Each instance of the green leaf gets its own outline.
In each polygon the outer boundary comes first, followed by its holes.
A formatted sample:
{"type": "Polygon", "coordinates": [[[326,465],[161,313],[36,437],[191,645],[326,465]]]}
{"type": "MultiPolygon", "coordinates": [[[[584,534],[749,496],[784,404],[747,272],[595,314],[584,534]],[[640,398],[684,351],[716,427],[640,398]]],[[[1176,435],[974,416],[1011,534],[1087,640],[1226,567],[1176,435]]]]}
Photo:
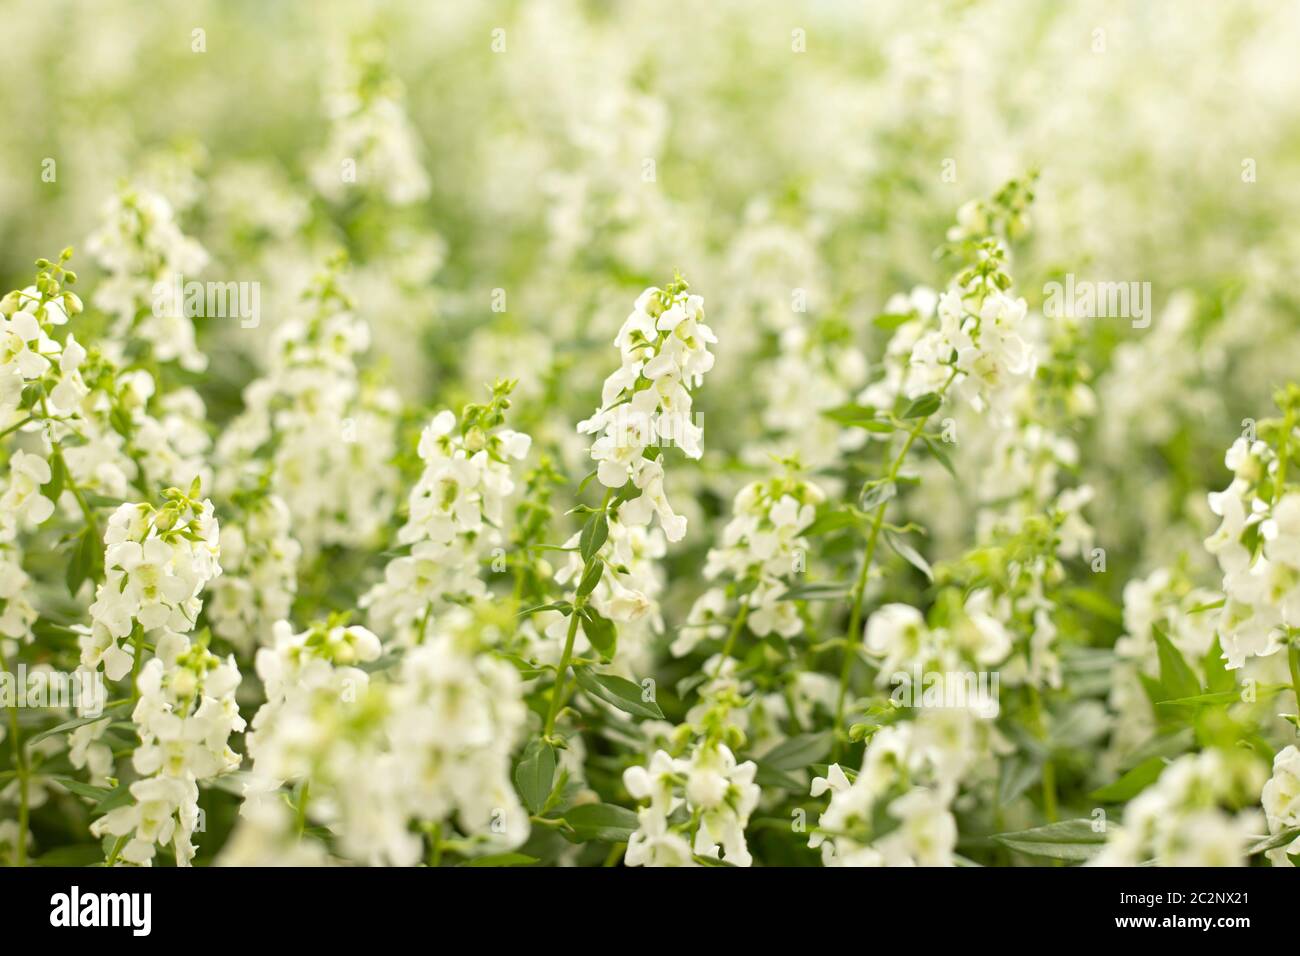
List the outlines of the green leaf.
{"type": "Polygon", "coordinates": [[[577,589],[576,596],[582,598],[592,593],[600,582],[604,571],[604,563],[599,557],[591,558],[577,589]]]}
{"type": "Polygon", "coordinates": [[[541,813],[552,791],[556,761],[554,750],[549,743],[539,739],[533,739],[528,745],[515,771],[515,782],[525,804],[533,814],[541,813]]]}
{"type": "Polygon", "coordinates": [[[100,816],[120,807],[130,804],[134,798],[130,791],[128,784],[121,783],[112,792],[93,807],[91,812],[93,816],[100,816]]]}
{"type": "Polygon", "coordinates": [[[754,781],[765,789],[783,789],[794,793],[798,793],[806,796],[808,792],[808,786],[806,782],[795,778],[786,771],[778,769],[764,763],[758,762],[754,781]]]}
{"type": "Polygon", "coordinates": [[[606,541],[608,537],[608,521],[604,512],[595,512],[588,519],[581,532],[579,542],[579,550],[584,562],[589,562],[606,541]]]}
{"type": "Polygon", "coordinates": [[[521,853],[509,852],[478,857],[460,864],[457,866],[470,867],[505,867],[528,866],[538,863],[538,859],[521,853]]]}
{"type": "Polygon", "coordinates": [[[1253,844],[1247,851],[1249,855],[1260,853],[1283,846],[1287,845],[1300,837],[1300,827],[1292,827],[1283,829],[1276,833],[1253,844]]]}
{"type": "Polygon", "coordinates": [[[843,528],[858,526],[863,524],[863,517],[856,511],[847,507],[829,509],[824,511],[798,534],[802,537],[813,537],[839,530],[843,528]]]}
{"type": "Polygon", "coordinates": [[[938,410],[942,403],[942,397],[934,392],[929,392],[915,398],[903,412],[901,417],[907,419],[926,418],[938,410]]]}
{"type": "Polygon", "coordinates": [[[1103,620],[1118,624],[1122,622],[1122,609],[1103,595],[1091,589],[1085,588],[1070,588],[1064,590],[1062,595],[1068,604],[1103,620]]]}
{"type": "Polygon", "coordinates": [[[91,527],[87,526],[80,532],[65,578],[70,594],[75,597],[81,585],[85,580],[98,578],[102,572],[103,548],[98,538],[92,531],[91,527]]]}
{"type": "Polygon", "coordinates": [[[942,442],[926,437],[925,442],[931,454],[954,479],[957,479],[957,473],[949,455],[942,442]]]}
{"type": "Polygon", "coordinates": [[[1157,756],[1148,758],[1122,775],[1118,780],[1091,793],[1088,798],[1101,803],[1123,803],[1135,796],[1156,780],[1167,764],[1165,760],[1157,756]]]}
{"type": "Polygon", "coordinates": [[[1212,692],[1232,692],[1235,697],[1238,693],[1238,687],[1235,677],[1231,671],[1227,670],[1217,633],[1213,642],[1202,662],[1207,681],[1207,689],[1212,692]]]}
{"type": "Polygon", "coordinates": [[[766,753],[758,762],[779,770],[793,770],[802,769],[825,758],[831,752],[832,742],[832,735],[830,731],[825,732],[802,734],[788,738],[766,753]]]}
{"type": "Polygon", "coordinates": [[[883,330],[892,332],[908,322],[918,318],[914,313],[883,313],[876,316],[872,319],[872,324],[883,330]]]}
{"type": "Polygon", "coordinates": [[[1240,700],[1240,694],[1236,691],[1221,691],[1210,693],[1204,693],[1186,697],[1157,701],[1155,706],[1161,708],[1177,708],[1181,707],[1194,708],[1236,703],[1240,700]]]}
{"type": "Polygon", "coordinates": [[[928,580],[934,581],[933,571],[923,556],[903,540],[892,534],[887,534],[887,540],[893,550],[924,574],[928,580]]]}
{"type": "Polygon", "coordinates": [[[55,848],[43,854],[32,861],[33,865],[43,867],[83,867],[103,863],[105,859],[105,852],[99,843],[93,844],[76,844],[55,848]]]}
{"type": "Polygon", "coordinates": [[[639,827],[637,813],[617,805],[601,803],[590,803],[575,806],[564,815],[564,819],[575,830],[574,839],[578,842],[597,840],[611,843],[626,842],[639,827]]]}
{"type": "Polygon", "coordinates": [[[1090,819],[1074,819],[1020,831],[995,835],[993,839],[1013,850],[1027,855],[1069,861],[1085,861],[1099,853],[1105,841],[1105,834],[1096,832],[1090,819]]]}
{"type": "Polygon", "coordinates": [[[844,597],[849,593],[850,585],[846,582],[811,582],[790,588],[780,596],[777,600],[838,600],[844,597]]]}
{"type": "Polygon", "coordinates": [[[41,487],[41,492],[44,496],[57,504],[59,498],[65,485],[66,477],[66,470],[61,453],[52,456],[50,461],[51,475],[50,481],[41,487]]]}
{"type": "Polygon", "coordinates": [[[581,613],[584,633],[591,644],[601,655],[603,659],[610,660],[614,655],[617,642],[617,632],[614,624],[603,616],[592,607],[588,606],[582,609],[581,613]]]}
{"type": "Polygon", "coordinates": [[[66,776],[52,775],[47,778],[57,783],[72,794],[96,801],[101,802],[111,796],[113,791],[107,788],[90,785],[66,776]]]}
{"type": "Polygon", "coordinates": [[[1042,765],[1041,761],[1035,760],[1020,754],[1014,754],[1002,762],[999,773],[998,792],[998,805],[1003,806],[1011,803],[1023,794],[1040,777],[1042,765]]]}
{"type": "Polygon", "coordinates": [[[824,410],[819,413],[824,417],[840,424],[850,424],[857,421],[874,420],[877,412],[874,408],[853,403],[848,403],[824,410]]]}
{"type": "Polygon", "coordinates": [[[870,511],[895,497],[898,488],[893,482],[883,479],[875,481],[868,482],[863,488],[859,501],[859,506],[865,511],[870,511]]]}
{"type": "Polygon", "coordinates": [[[895,430],[895,425],[887,419],[881,419],[876,416],[876,410],[871,408],[854,404],[848,404],[829,409],[821,412],[822,416],[846,427],[855,427],[877,433],[886,434],[895,430]]]}
{"type": "Polygon", "coordinates": [[[519,612],[519,616],[523,617],[549,610],[556,610],[561,612],[567,616],[572,610],[572,606],[570,602],[562,600],[527,608],[519,612]]]}
{"type": "Polygon", "coordinates": [[[1160,681],[1165,700],[1194,697],[1200,694],[1202,690],[1200,683],[1191,668],[1178,650],[1168,638],[1160,625],[1154,625],[1153,630],[1158,650],[1160,681]]]}
{"type": "Polygon", "coordinates": [[[636,716],[659,719],[663,719],[664,714],[655,701],[646,701],[642,699],[642,691],[639,685],[619,676],[598,674],[585,667],[577,667],[574,672],[578,683],[583,690],[625,712],[636,716]]]}
{"type": "Polygon", "coordinates": [[[26,744],[31,746],[49,737],[73,730],[81,726],[112,718],[116,713],[124,711],[129,706],[129,702],[124,701],[106,708],[98,716],[85,716],[68,720],[51,727],[27,739],[26,744]]]}

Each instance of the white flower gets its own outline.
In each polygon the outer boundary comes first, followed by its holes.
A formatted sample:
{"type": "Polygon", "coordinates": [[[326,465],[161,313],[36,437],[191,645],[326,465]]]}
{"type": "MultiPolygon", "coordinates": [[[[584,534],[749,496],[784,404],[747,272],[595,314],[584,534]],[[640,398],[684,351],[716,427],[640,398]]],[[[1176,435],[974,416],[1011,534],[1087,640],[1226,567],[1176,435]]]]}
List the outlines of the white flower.
{"type": "Polygon", "coordinates": [[[691,850],[697,855],[722,860],[741,867],[752,864],[743,831],[762,791],[753,781],[758,766],[750,760],[739,764],[728,747],[707,740],[697,745],[688,759],[674,758],[662,750],[654,753],[646,767],[634,766],[624,770],[624,784],[634,799],[651,801],[638,815],[640,827],[629,841],[627,865],[674,866],[691,865],[691,850]],[[694,822],[694,839],[688,845],[682,826],[669,827],[666,817],[683,804],[694,822]]]}
{"type": "Polygon", "coordinates": [[[659,460],[644,456],[656,441],[677,444],[690,459],[702,456],[702,429],[691,420],[692,406],[690,388],[698,386],[714,362],[707,346],[717,340],[703,320],[703,299],[676,286],[666,291],[651,287],[641,294],[615,340],[624,364],[607,378],[602,391],[602,403],[591,418],[579,423],[578,432],[597,435],[589,452],[597,467],[597,478],[604,487],[618,490],[631,481],[641,495],[621,504],[618,515],[627,524],[646,524],[657,514],[670,542],[683,538],[687,520],[673,511],[664,490],[664,469],[659,460]]]}
{"type": "Polygon", "coordinates": [[[49,518],[54,510],[54,503],[42,495],[40,489],[51,481],[51,469],[48,462],[40,456],[17,450],[10,459],[10,474],[8,487],[0,498],[0,531],[10,520],[28,531],[33,529],[49,518]]]}
{"type": "Polygon", "coordinates": [[[869,654],[883,659],[880,666],[882,673],[893,672],[908,669],[913,661],[922,655],[927,644],[929,632],[921,612],[909,605],[897,604],[883,605],[869,616],[865,630],[865,648],[869,654]]]}
{"type": "Polygon", "coordinates": [[[670,828],[666,817],[652,805],[638,811],[638,829],[629,837],[624,859],[627,866],[675,867],[696,866],[692,853],[691,844],[678,832],[670,828]]]}
{"type": "MultiPolygon", "coordinates": [[[[1276,834],[1290,828],[1300,827],[1300,752],[1295,745],[1289,745],[1274,756],[1272,777],[1263,786],[1261,801],[1266,817],[1270,833],[1276,834]]],[[[1276,866],[1293,866],[1290,855],[1300,854],[1300,836],[1288,844],[1267,851],[1268,859],[1276,866]]]]}
{"type": "Polygon", "coordinates": [[[1229,812],[1223,805],[1258,792],[1257,765],[1211,750],[1180,757],[1163,770],[1159,778],[1126,805],[1122,826],[1109,828],[1105,848],[1091,863],[1100,866],[1134,866],[1151,862],[1161,866],[1245,866],[1246,851],[1261,823],[1257,811],[1229,812]]]}
{"type": "Polygon", "coordinates": [[[426,467],[409,495],[409,518],[399,533],[399,541],[412,546],[410,554],[393,558],[385,569],[385,579],[362,597],[361,607],[370,609],[371,619],[380,629],[396,628],[398,640],[419,642],[412,625],[424,621],[448,599],[486,597],[488,592],[479,571],[491,551],[505,543],[498,529],[504,524],[506,502],[516,489],[511,464],[526,457],[531,447],[530,436],[501,426],[510,386],[508,382],[495,387],[491,406],[468,406],[466,422],[460,423],[450,410],[440,411],[422,433],[418,452],[426,467]],[[480,409],[485,409],[490,428],[480,427],[480,409]]]}

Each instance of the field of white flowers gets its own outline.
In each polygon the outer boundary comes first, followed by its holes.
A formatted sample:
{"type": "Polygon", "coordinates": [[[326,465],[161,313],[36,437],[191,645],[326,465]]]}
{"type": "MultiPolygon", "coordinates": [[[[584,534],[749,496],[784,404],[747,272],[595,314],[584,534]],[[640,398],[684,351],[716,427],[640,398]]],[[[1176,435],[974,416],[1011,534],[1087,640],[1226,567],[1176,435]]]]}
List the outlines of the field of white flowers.
{"type": "Polygon", "coordinates": [[[954,0],[342,2],[3,0],[5,137],[0,142],[0,345],[0,862],[6,865],[948,866],[1107,865],[1293,866],[1300,850],[1300,297],[1292,287],[1300,246],[1300,7],[1272,2],[954,0]]]}

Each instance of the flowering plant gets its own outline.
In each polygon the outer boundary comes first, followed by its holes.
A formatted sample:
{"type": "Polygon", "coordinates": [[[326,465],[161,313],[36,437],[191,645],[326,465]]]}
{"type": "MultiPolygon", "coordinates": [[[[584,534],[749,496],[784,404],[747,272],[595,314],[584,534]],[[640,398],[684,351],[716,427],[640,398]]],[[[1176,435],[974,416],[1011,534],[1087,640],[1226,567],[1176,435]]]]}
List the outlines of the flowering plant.
{"type": "MultiPolygon", "coordinates": [[[[75,243],[53,258],[0,256],[0,490],[0,863],[101,865],[692,866],[1294,865],[1300,861],[1300,428],[1293,234],[1279,218],[1300,160],[1286,126],[1224,109],[1218,84],[1176,86],[1108,56],[1103,4],[961,6],[959,29],[935,31],[932,4],[883,4],[870,36],[818,3],[792,14],[748,5],[628,4],[598,15],[585,4],[400,4],[380,23],[344,7],[304,24],[301,56],[212,0],[186,60],[143,37],[134,73],[76,24],[22,26],[0,89],[61,63],[64,92],[17,95],[4,168],[36,168],[31,151],[51,143],[45,194],[5,185],[0,222],[23,249],[75,243]],[[199,109],[203,143],[128,145],[111,117],[152,97],[232,106],[273,84],[285,97],[260,111],[199,109]],[[1262,159],[1183,162],[1209,122],[1262,159]],[[216,75],[206,42],[248,33],[247,76],[216,75]],[[1053,150],[1069,124],[1111,123],[1104,141],[1053,150]],[[101,698],[20,694],[18,674],[43,686],[98,686],[101,698]],[[1050,109],[1023,91],[1049,69],[1059,82],[1050,109]],[[1018,14],[1038,24],[1032,37],[1005,27],[1018,14]],[[1139,99],[1155,132],[1120,109],[1139,99]]],[[[1199,65],[1216,42],[1242,62],[1290,65],[1299,16],[1258,3],[1214,5],[1195,26],[1151,25],[1166,56],[1199,65]]],[[[1238,80],[1265,117],[1294,101],[1295,70],[1238,80]]],[[[129,22],[139,3],[110,0],[105,20],[129,22]]]]}

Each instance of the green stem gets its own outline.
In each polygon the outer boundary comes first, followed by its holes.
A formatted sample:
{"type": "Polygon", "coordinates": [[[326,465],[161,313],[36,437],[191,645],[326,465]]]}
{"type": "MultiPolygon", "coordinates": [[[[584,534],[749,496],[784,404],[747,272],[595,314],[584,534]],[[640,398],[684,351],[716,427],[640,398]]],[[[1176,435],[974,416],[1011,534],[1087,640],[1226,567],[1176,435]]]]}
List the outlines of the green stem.
{"type": "Polygon", "coordinates": [[[31,422],[37,420],[39,416],[29,415],[28,417],[0,431],[0,439],[19,429],[31,422]]]}
{"type": "Polygon", "coordinates": [[[114,866],[119,855],[127,842],[127,836],[121,836],[116,840],[112,849],[107,858],[106,866],[110,868],[114,866]]]}
{"type": "MultiPolygon", "coordinates": [[[[9,733],[15,770],[19,785],[19,805],[18,830],[14,855],[15,866],[22,867],[26,866],[27,841],[30,807],[29,782],[29,769],[24,748],[21,739],[21,733],[17,711],[17,695],[8,708],[9,733]]],[[[4,671],[9,672],[8,660],[0,649],[0,666],[4,671]]]]}
{"type": "MultiPolygon", "coordinates": [[[[102,542],[103,538],[99,530],[98,523],[93,511],[83,493],[75,481],[63,455],[61,447],[58,442],[51,440],[50,444],[52,457],[58,459],[61,469],[65,487],[72,492],[96,540],[102,542]]],[[[51,418],[44,395],[40,400],[43,417],[47,419],[51,418]]]]}
{"type": "MultiPolygon", "coordinates": [[[[584,598],[575,597],[565,641],[557,671],[542,737],[551,737],[561,707],[568,668],[571,662],[580,612],[584,604],[584,598]]],[[[614,489],[607,489],[600,510],[608,517],[609,504],[614,489]]],[[[593,554],[592,559],[584,562],[583,572],[578,576],[577,581],[583,580],[597,556],[593,554]]]]}
{"type": "Polygon", "coordinates": [[[603,866],[607,868],[617,866],[623,855],[626,849],[626,843],[615,843],[612,847],[604,862],[603,866]]]}
{"type": "MultiPolygon", "coordinates": [[[[865,592],[870,570],[874,560],[888,499],[878,505],[873,515],[865,553],[853,591],[853,601],[846,638],[836,705],[832,761],[839,758],[842,743],[841,734],[847,693],[855,654],[860,640],[865,592]]],[[[891,465],[884,481],[891,482],[896,479],[908,453],[934,413],[918,419],[891,465]]],[[[954,367],[937,394],[942,399],[958,373],[954,367]]]]}
{"type": "Polygon", "coordinates": [[[553,732],[558,715],[562,698],[562,692],[573,650],[579,618],[579,609],[575,606],[571,614],[566,638],[557,672],[543,732],[543,737],[550,737],[553,732]]]}
{"type": "Polygon", "coordinates": [[[435,868],[439,866],[442,858],[443,847],[441,839],[442,827],[441,821],[431,825],[429,833],[430,843],[430,847],[429,866],[435,868]]]}
{"type": "Polygon", "coordinates": [[[730,657],[736,641],[741,630],[742,630],[748,614],[749,606],[742,600],[739,611],[733,622],[727,639],[722,650],[713,678],[719,678],[726,660],[730,657]]]}
{"type": "Polygon", "coordinates": [[[1293,690],[1295,694],[1297,703],[1298,713],[1300,713],[1300,646],[1295,643],[1293,637],[1293,642],[1289,648],[1288,653],[1288,662],[1292,680],[1293,690]]]}

